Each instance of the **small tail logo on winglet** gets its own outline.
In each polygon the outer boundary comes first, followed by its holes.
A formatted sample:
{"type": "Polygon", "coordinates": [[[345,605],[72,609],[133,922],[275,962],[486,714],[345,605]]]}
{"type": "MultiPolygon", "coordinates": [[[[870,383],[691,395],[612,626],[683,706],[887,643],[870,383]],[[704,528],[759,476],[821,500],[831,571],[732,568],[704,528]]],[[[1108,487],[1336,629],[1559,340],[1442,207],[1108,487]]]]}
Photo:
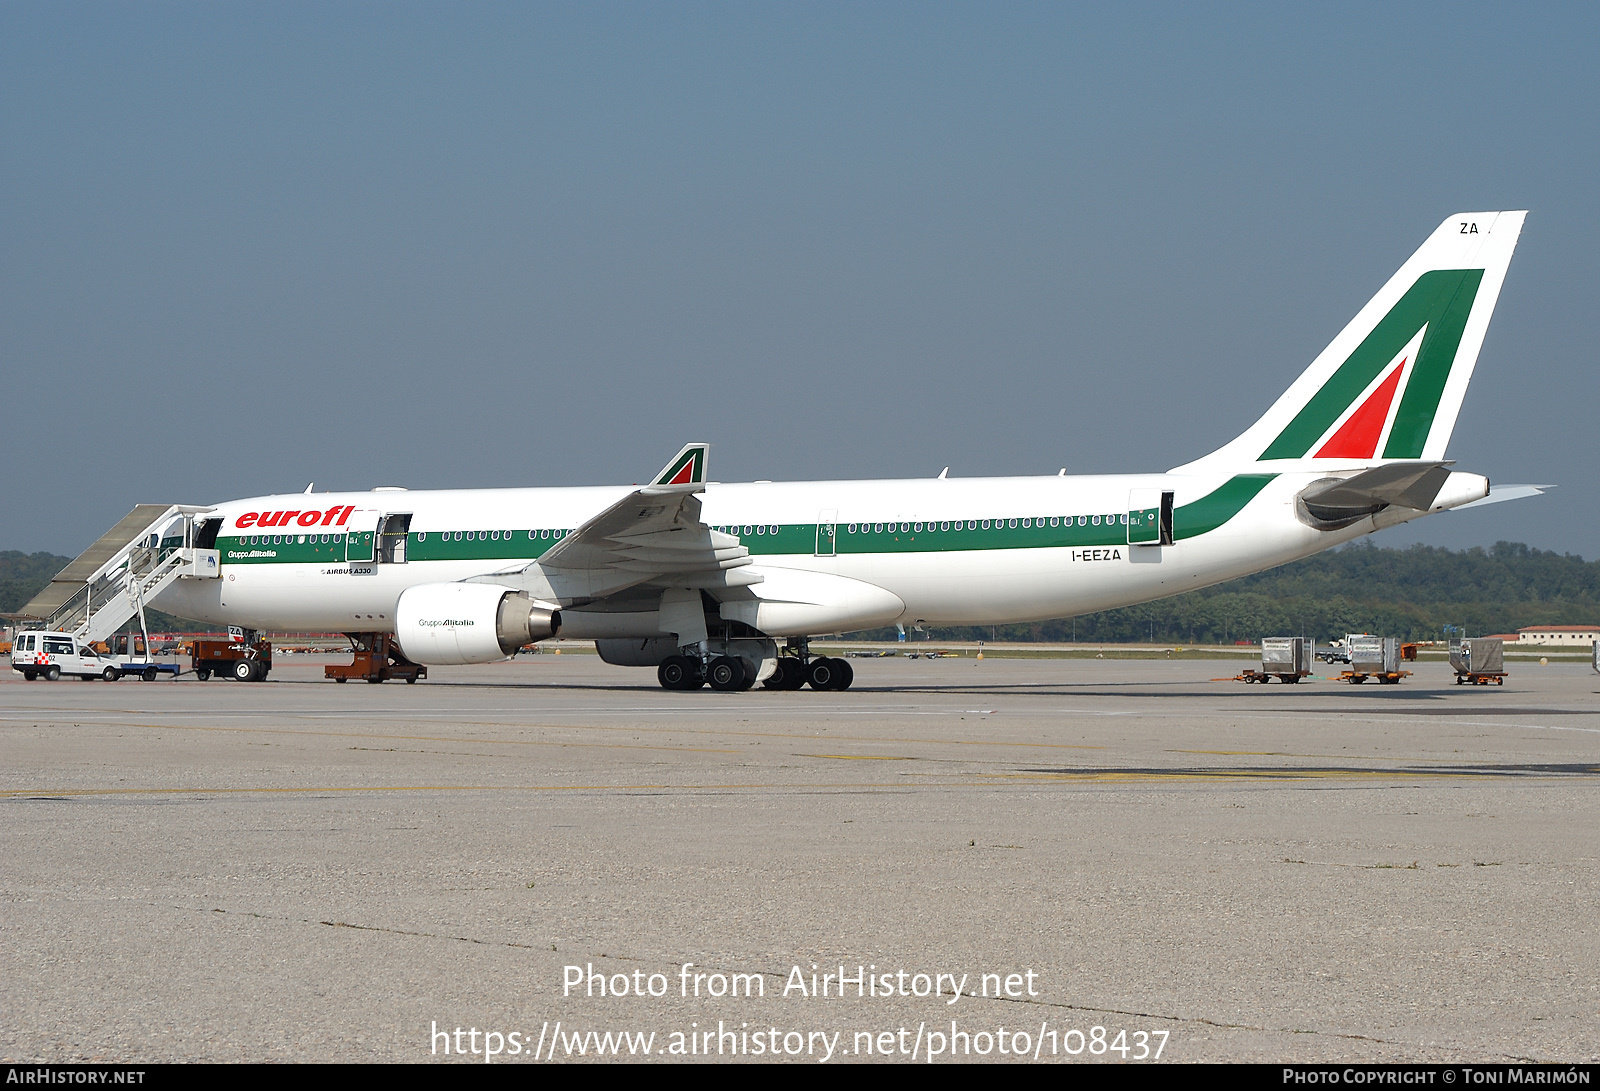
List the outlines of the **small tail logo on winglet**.
{"type": "Polygon", "coordinates": [[[673,485],[702,484],[705,480],[706,458],[709,445],[704,443],[692,443],[686,445],[662,471],[653,483],[658,486],[673,485]]]}

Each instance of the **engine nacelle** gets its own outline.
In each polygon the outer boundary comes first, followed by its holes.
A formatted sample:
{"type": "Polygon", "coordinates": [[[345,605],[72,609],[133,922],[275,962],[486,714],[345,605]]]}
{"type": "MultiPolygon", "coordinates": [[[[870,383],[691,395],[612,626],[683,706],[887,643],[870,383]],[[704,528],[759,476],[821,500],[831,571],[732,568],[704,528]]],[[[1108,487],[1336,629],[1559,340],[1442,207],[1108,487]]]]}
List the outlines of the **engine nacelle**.
{"type": "Polygon", "coordinates": [[[500,585],[476,583],[437,583],[412,587],[401,593],[396,610],[396,635],[404,655],[414,662],[431,665],[453,665],[490,662],[506,658],[526,644],[553,636],[561,626],[560,610],[556,605],[531,599],[526,593],[500,585]]]}

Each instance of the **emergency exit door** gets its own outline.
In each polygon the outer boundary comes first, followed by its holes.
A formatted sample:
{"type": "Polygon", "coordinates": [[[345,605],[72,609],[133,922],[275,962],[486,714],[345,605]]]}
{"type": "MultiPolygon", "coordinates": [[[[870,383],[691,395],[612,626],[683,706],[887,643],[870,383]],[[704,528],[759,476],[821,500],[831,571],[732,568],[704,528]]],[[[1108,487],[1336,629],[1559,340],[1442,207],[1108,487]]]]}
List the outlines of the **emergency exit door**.
{"type": "Polygon", "coordinates": [[[835,555],[836,549],[836,527],[837,509],[824,509],[819,514],[816,536],[815,555],[821,557],[831,557],[835,555]]]}

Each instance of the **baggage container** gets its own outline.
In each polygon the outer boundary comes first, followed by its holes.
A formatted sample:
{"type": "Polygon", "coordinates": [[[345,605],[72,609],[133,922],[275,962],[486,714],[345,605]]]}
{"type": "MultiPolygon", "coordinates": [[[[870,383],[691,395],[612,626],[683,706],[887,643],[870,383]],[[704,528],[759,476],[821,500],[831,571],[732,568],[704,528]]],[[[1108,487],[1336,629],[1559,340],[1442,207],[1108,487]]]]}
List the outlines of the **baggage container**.
{"type": "Polygon", "coordinates": [[[1280,638],[1264,638],[1261,643],[1261,667],[1259,671],[1247,670],[1236,680],[1265,683],[1274,677],[1287,684],[1295,684],[1311,673],[1311,665],[1315,657],[1314,641],[1303,637],[1284,637],[1280,638]]]}
{"type": "Polygon", "coordinates": [[[1452,640],[1450,646],[1450,662],[1457,675],[1457,684],[1487,685],[1491,682],[1502,686],[1505,677],[1503,641],[1497,638],[1461,638],[1452,640]]]}
{"type": "Polygon", "coordinates": [[[1381,684],[1396,684],[1412,672],[1401,669],[1402,647],[1399,637],[1383,637],[1366,634],[1347,634],[1344,643],[1350,666],[1348,670],[1341,672],[1340,678],[1353,684],[1359,684],[1375,677],[1381,684]]]}

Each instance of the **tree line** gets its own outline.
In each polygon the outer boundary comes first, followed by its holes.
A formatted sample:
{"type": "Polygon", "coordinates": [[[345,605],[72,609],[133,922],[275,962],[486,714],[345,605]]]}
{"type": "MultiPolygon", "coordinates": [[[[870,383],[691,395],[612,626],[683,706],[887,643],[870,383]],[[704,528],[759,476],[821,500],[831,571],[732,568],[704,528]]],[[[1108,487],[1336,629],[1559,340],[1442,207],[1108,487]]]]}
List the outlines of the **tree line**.
{"type": "MultiPolygon", "coordinates": [[[[1120,643],[1149,641],[1185,644],[1251,642],[1273,635],[1306,635],[1322,641],[1361,631],[1421,640],[1441,637],[1447,624],[1464,628],[1470,636],[1501,633],[1536,624],[1593,624],[1600,620],[1600,562],[1509,542],[1457,551],[1439,547],[1381,548],[1365,541],[1203,590],[1136,606],[1023,625],[935,627],[915,639],[1120,643]]],[[[17,611],[71,560],[50,554],[4,551],[0,553],[0,613],[17,611]]],[[[193,628],[191,623],[151,611],[152,628],[169,631],[193,628]]],[[[894,627],[852,635],[873,639],[895,639],[894,627]]]]}

